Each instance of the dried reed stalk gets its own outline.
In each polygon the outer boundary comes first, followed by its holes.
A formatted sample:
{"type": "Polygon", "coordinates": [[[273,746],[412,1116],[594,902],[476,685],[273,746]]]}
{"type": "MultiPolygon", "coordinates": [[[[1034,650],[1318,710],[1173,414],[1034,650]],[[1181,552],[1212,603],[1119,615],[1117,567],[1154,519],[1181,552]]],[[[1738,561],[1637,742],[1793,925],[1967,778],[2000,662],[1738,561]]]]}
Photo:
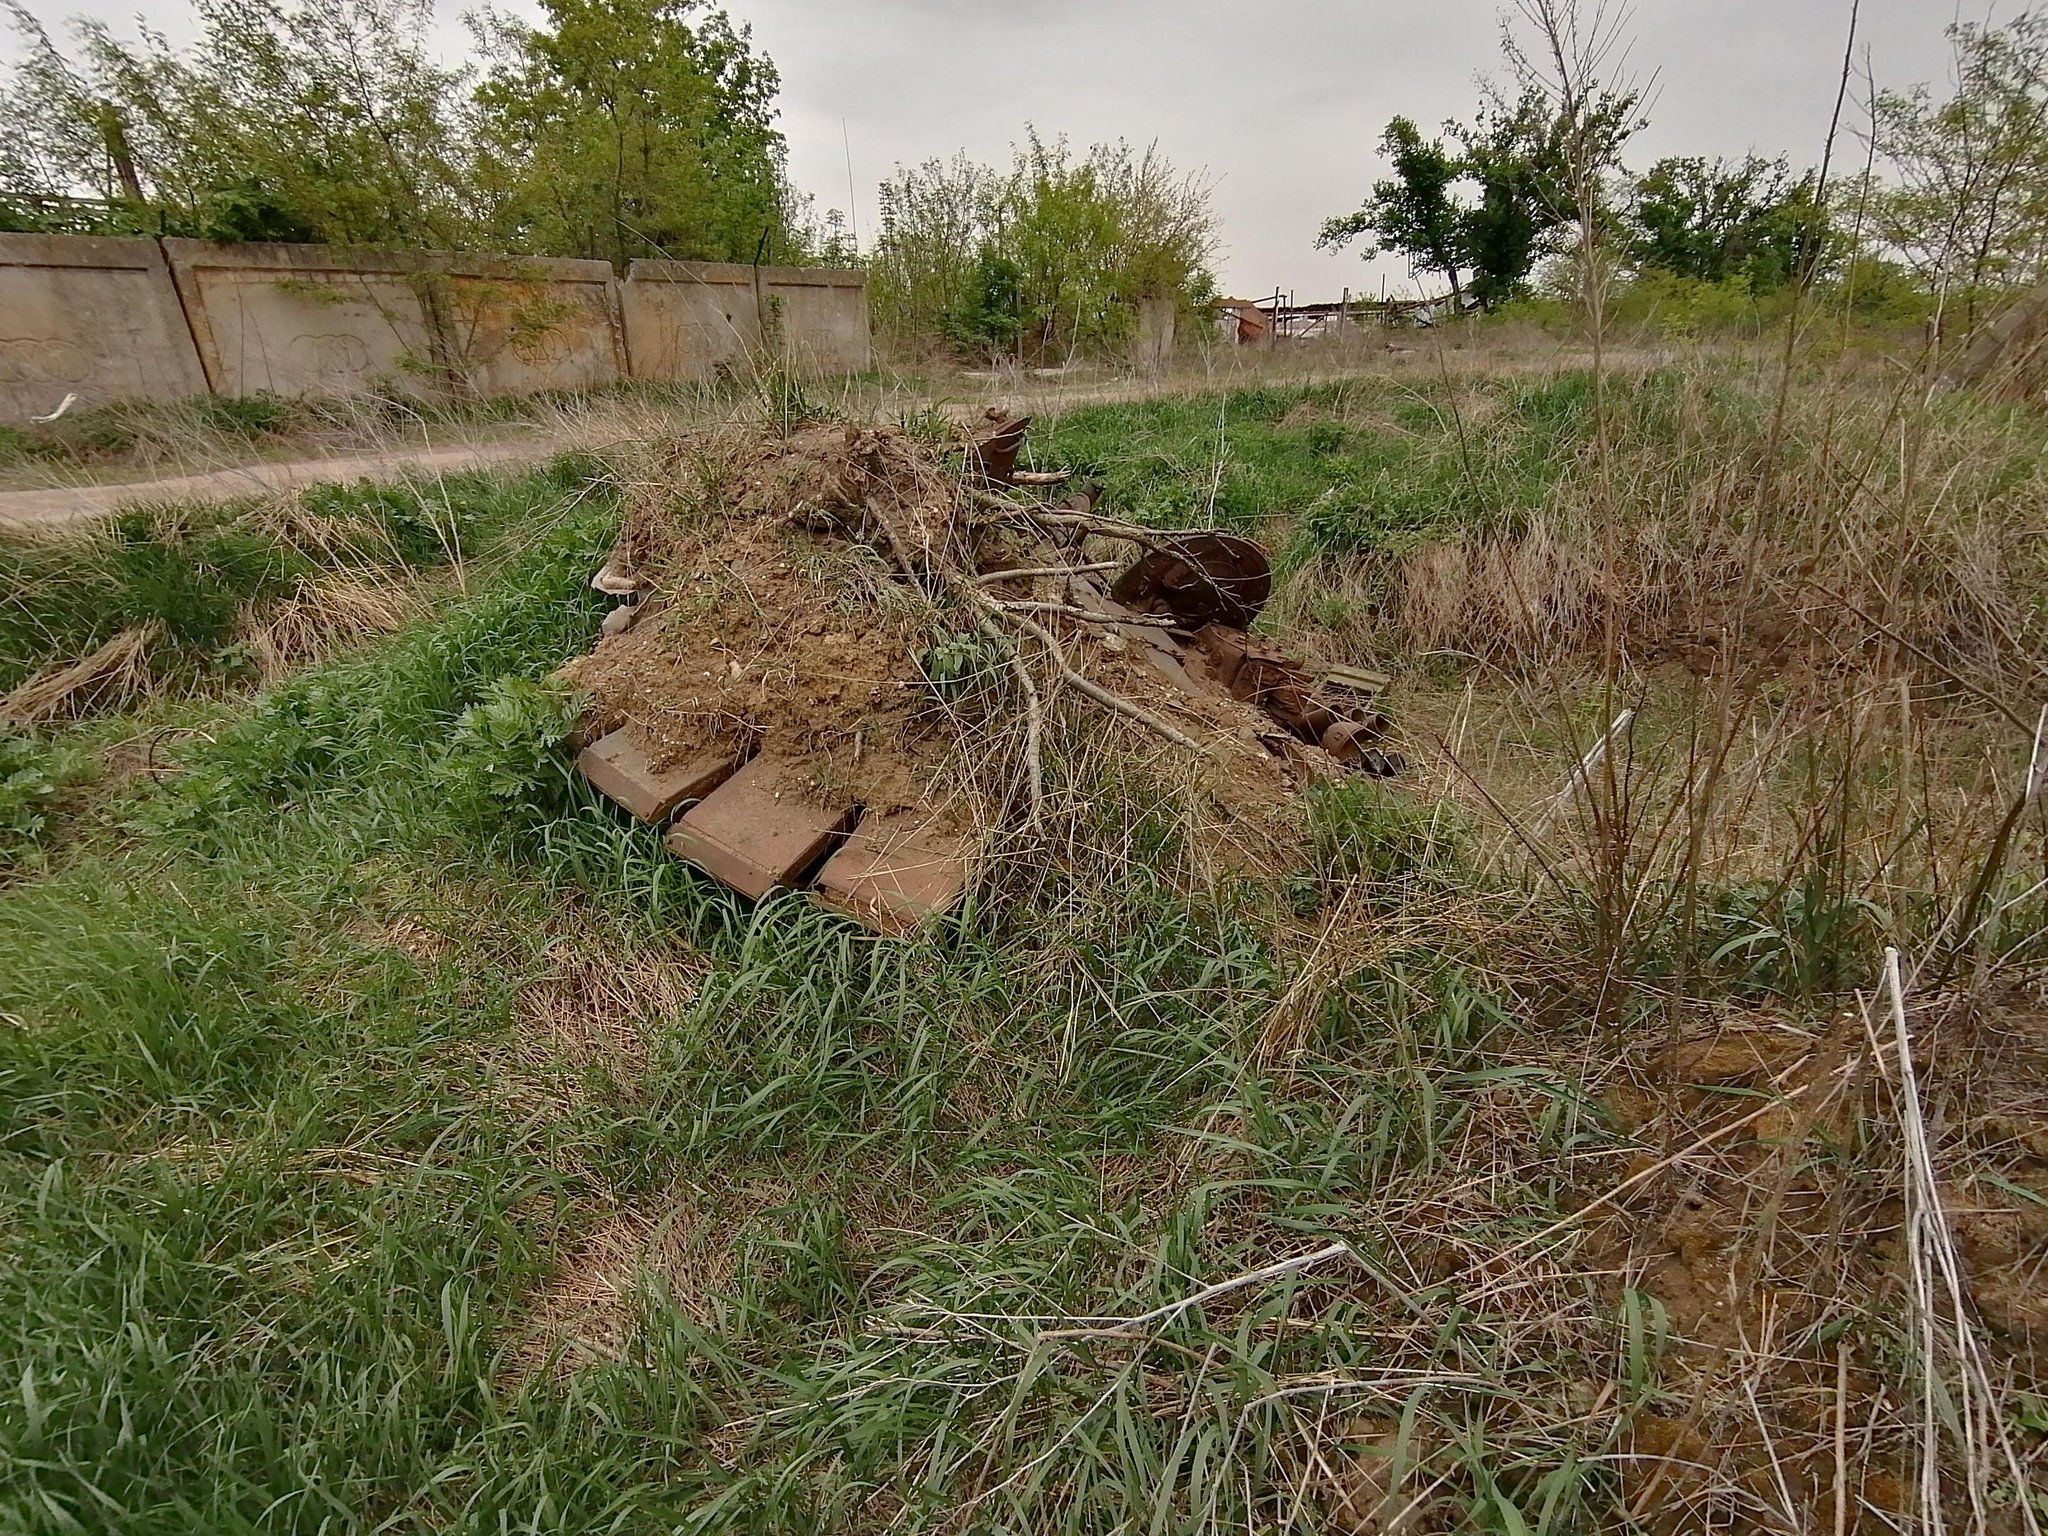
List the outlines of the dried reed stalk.
{"type": "Polygon", "coordinates": [[[37,673],[0,699],[0,717],[22,726],[44,722],[93,703],[125,700],[146,692],[150,684],[149,657],[163,636],[162,624],[153,621],[123,630],[85,657],[37,673]]]}

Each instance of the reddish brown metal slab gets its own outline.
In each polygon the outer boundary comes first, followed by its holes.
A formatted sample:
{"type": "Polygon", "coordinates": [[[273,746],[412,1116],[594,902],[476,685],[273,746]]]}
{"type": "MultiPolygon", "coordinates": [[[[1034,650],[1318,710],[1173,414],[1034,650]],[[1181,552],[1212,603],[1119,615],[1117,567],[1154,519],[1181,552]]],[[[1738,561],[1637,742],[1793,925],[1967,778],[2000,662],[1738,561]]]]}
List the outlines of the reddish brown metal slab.
{"type": "Polygon", "coordinates": [[[988,430],[970,446],[967,452],[967,464],[971,473],[977,473],[991,484],[1010,484],[1032,418],[1027,415],[1004,415],[996,414],[988,430]]]}
{"type": "Polygon", "coordinates": [[[761,757],[742,769],[674,824],[665,841],[669,850],[743,895],[757,900],[776,889],[801,884],[852,824],[858,808],[848,799],[822,800],[796,765],[761,757]]]}
{"type": "Polygon", "coordinates": [[[639,732],[630,724],[612,732],[584,748],[577,757],[577,768],[594,787],[644,822],[660,824],[685,802],[709,795],[738,769],[743,758],[727,750],[698,754],[659,770],[653,767],[639,732]]]}
{"type": "Polygon", "coordinates": [[[900,936],[954,909],[965,894],[970,872],[967,839],[938,829],[926,814],[912,811],[865,818],[819,873],[817,900],[886,936],[900,936]]]}
{"type": "Polygon", "coordinates": [[[1366,708],[1342,690],[1318,691],[1312,684],[1307,669],[1277,649],[1224,625],[1209,625],[1195,635],[1197,649],[1234,698],[1259,708],[1301,741],[1316,744],[1342,764],[1357,771],[1383,776],[1401,773],[1406,765],[1398,755],[1369,747],[1387,730],[1386,717],[1366,708]]]}

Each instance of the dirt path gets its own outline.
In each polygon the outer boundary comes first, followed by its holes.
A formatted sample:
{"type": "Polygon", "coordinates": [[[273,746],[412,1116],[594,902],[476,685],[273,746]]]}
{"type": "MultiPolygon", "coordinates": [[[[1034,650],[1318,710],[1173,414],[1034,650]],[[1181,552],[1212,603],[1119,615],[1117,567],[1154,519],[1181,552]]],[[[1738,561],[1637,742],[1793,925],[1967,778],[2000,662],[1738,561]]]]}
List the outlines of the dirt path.
{"type": "Polygon", "coordinates": [[[312,484],[426,476],[546,458],[560,447],[551,437],[425,449],[401,449],[360,455],[259,463],[169,478],[109,484],[0,491],[0,527],[55,526],[78,522],[141,503],[221,500],[298,488],[312,484]]]}
{"type": "MultiPolygon", "coordinates": [[[[55,527],[82,522],[137,504],[220,500],[364,478],[399,479],[542,460],[569,445],[551,433],[438,448],[400,448],[370,453],[250,464],[173,477],[91,485],[0,490],[0,528],[55,527]]],[[[882,415],[934,406],[972,416],[984,403],[1048,413],[1090,405],[1127,402],[1164,394],[1225,390],[1255,383],[1305,384],[1400,372],[1401,360],[1439,368],[1441,363],[1374,354],[1337,363],[1256,368],[1239,363],[1213,372],[1180,372],[1161,378],[1080,381],[969,373],[940,393],[925,389],[888,389],[858,403],[882,415]]],[[[1460,358],[1459,372],[1471,368],[1473,356],[1460,358]]],[[[1503,360],[1489,357],[1485,365],[1498,371],[1503,360]]],[[[1559,352],[1551,351],[1546,362],[1554,367],[1559,352]]]]}

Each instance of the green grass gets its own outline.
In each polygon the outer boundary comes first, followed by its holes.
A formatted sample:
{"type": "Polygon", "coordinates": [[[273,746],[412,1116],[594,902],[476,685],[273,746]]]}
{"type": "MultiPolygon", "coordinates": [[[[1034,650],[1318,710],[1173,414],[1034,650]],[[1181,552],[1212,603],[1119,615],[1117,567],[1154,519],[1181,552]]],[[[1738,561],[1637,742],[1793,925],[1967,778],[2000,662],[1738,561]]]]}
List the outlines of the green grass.
{"type": "MultiPolygon", "coordinates": [[[[206,694],[163,774],[101,787],[40,866],[0,898],[0,1529],[26,1531],[1206,1532],[1333,1529],[1331,1482],[1398,1434],[1426,1458],[1445,1528],[1508,1533],[1626,1529],[1631,1424],[1692,1409],[1665,1305],[1604,1250],[1500,1284],[1491,1256],[1535,1238],[1662,1148],[1628,1134],[1608,1090],[1649,1047],[1594,1026],[1593,974],[1553,891],[1485,862],[1471,813],[1399,782],[1328,785],[1305,798],[1301,863],[1204,880],[1176,803],[1083,757],[1053,761],[1055,802],[1093,806],[1074,868],[1007,860],[952,932],[882,943],[792,896],[745,906],[575,783],[549,745],[566,715],[547,675],[594,640],[603,602],[586,584],[617,528],[618,499],[588,465],[563,464],[434,502],[358,489],[309,510],[380,528],[408,562],[458,544],[469,590],[396,636],[257,695],[206,694]],[[615,1309],[557,1327],[593,1238],[622,1227],[657,1235],[615,1309]],[[1111,1324],[1337,1240],[1352,1254],[1121,1330],[1111,1324]],[[545,1002],[640,1042],[596,1048],[551,1032],[545,1002]]],[[[1573,377],[1498,384],[1483,450],[1432,392],[1350,386],[1081,410],[1057,422],[1039,455],[1104,475],[1117,507],[1156,522],[1205,520],[1219,413],[1226,447],[1217,519],[1346,552],[1363,525],[1434,537],[1531,509],[1583,449],[1588,392],[1573,377]]],[[[24,632],[88,640],[145,600],[205,650],[208,590],[244,601],[270,577],[219,552],[232,527],[196,518],[137,567],[98,564],[24,632]]],[[[1819,1029],[1840,1010],[1824,966],[1870,943],[1824,908],[1768,956],[1740,946],[1703,1007],[1756,998],[1819,1029]]],[[[1835,1339],[1858,1340],[1858,1380],[1903,1400],[1910,1362],[1865,1342],[1891,1325],[1870,1294],[1788,1314],[1771,1371],[1835,1370],[1835,1339]]],[[[1893,1143],[1856,1125],[1814,1155],[1874,1202],[1889,1196],[1855,1149],[1893,1143]]],[[[1709,942],[1784,923],[1782,905],[1734,911],[1709,942]]],[[[98,742],[103,720],[54,731],[39,747],[98,742]]]]}
{"type": "Polygon", "coordinates": [[[167,640],[152,663],[162,682],[233,676],[243,662],[230,648],[241,614],[292,594],[301,578],[334,571],[389,576],[488,558],[507,531],[525,531],[590,473],[589,466],[564,460],[529,474],[508,478],[479,473],[444,476],[429,485],[321,485],[301,491],[289,518],[262,502],[189,509],[145,509],[124,513],[90,536],[60,541],[15,537],[0,542],[0,691],[47,665],[76,659],[128,628],[157,624],[167,640]]]}
{"type": "Polygon", "coordinates": [[[1582,440],[1590,393],[1586,376],[1568,374],[1528,385],[1491,380],[1480,393],[1496,410],[1485,423],[1462,419],[1473,403],[1436,384],[1398,386],[1382,380],[1244,390],[1224,396],[1167,398],[1127,405],[1082,408],[1058,419],[1033,451],[1041,462],[1071,466],[1102,479],[1113,505],[1159,525],[1211,524],[1287,543],[1293,556],[1309,550],[1399,552],[1434,538],[1504,527],[1541,506],[1582,440]]]}
{"type": "MultiPolygon", "coordinates": [[[[538,678],[591,641],[600,606],[583,581],[613,529],[612,503],[556,483],[544,526],[478,594],[359,658],[313,670],[249,704],[229,704],[174,778],[125,790],[82,846],[0,904],[0,1320],[0,1518],[12,1529],[832,1530],[866,1528],[885,1506],[922,1528],[973,1498],[992,1528],[1108,1530],[1157,1513],[1175,1527],[1261,1516],[1279,1494],[1290,1376],[1371,1363],[1350,1290],[1291,1281],[1215,1318],[1189,1313],[1146,1350],[1029,1346],[1030,1323],[945,1324],[943,1312],[1084,1316],[1146,1310],[1213,1276],[1345,1231],[1374,1246],[1365,1203],[1440,1164],[1474,1096],[1504,1091],[1475,1070],[1510,1011],[1448,955],[1415,953],[1354,977],[1320,1023],[1306,1081],[1286,1085],[1252,1060],[1259,1021],[1283,985],[1262,886],[1191,893],[1159,831],[1102,829],[1160,871],[991,898],[943,942],[879,944],[793,899],[745,910],[524,752],[549,726],[510,680],[538,678]],[[701,1191],[729,1266],[698,1295],[646,1289],[625,1359],[522,1382],[508,1364],[549,1274],[604,1211],[675,1211],[701,1191]],[[693,999],[652,1019],[649,1062],[535,1063],[519,998],[569,948],[621,967],[652,954],[704,968],[693,999]],[[446,935],[445,950],[416,954],[387,937],[399,919],[446,935]]],[[[1532,1126],[1553,1110],[1549,1089],[1524,1094],[1532,1126]]],[[[1512,1225],[1554,1212],[1539,1192],[1512,1225]]]]}

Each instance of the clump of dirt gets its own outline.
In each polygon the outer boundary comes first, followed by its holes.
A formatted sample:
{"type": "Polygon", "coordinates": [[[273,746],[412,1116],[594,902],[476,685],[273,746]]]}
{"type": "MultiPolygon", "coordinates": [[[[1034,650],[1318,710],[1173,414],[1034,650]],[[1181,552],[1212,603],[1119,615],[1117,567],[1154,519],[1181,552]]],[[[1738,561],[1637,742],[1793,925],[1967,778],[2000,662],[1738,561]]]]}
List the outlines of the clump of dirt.
{"type": "Polygon", "coordinates": [[[728,436],[669,451],[658,472],[674,476],[671,493],[635,496],[606,578],[641,592],[631,625],[564,669],[563,678],[592,696],[587,736],[632,722],[657,769],[717,749],[798,764],[809,781],[875,811],[947,808],[960,820],[987,801],[991,767],[1008,772],[1013,791],[1030,702],[1013,677],[1021,664],[1037,670],[1039,697],[1100,707],[1064,669],[1113,694],[1190,738],[1209,760],[1201,776],[1225,814],[1265,820],[1288,792],[1328,769],[1272,741],[1271,721],[1227,696],[1196,696],[1173,687],[1115,627],[1074,612],[1063,574],[988,577],[1086,563],[1085,530],[1037,528],[964,484],[958,447],[883,428],[812,426],[789,435],[728,436]],[[978,647],[975,707],[942,698],[925,658],[945,645],[978,647]]]}
{"type": "Polygon", "coordinates": [[[934,770],[950,739],[923,679],[917,660],[930,643],[931,615],[909,589],[894,588],[886,570],[856,547],[790,525],[738,518],[680,545],[638,623],[571,665],[564,675],[593,696],[598,730],[629,720],[637,726],[657,767],[719,747],[811,761],[832,770],[872,808],[923,786],[896,783],[916,764],[934,770]]]}
{"type": "Polygon", "coordinates": [[[725,443],[701,501],[644,501],[630,514],[610,567],[648,588],[633,624],[566,668],[563,676],[593,696],[592,730],[633,722],[658,767],[718,748],[801,762],[814,780],[851,795],[872,812],[948,798],[943,779],[957,736],[924,678],[920,658],[948,629],[930,595],[905,578],[894,548],[968,559],[975,539],[962,533],[936,464],[922,446],[898,433],[813,426],[788,437],[725,443]]]}
{"type": "MultiPolygon", "coordinates": [[[[1618,1313],[1629,1289],[1655,1301],[1661,1387],[1628,1418],[1615,1474],[1649,1531],[1695,1530],[1708,1509],[1736,1503],[1808,1511],[1815,1529],[1891,1530],[1916,1507],[1913,1442],[1851,1425],[1847,1442],[1836,1440],[1844,1404],[1882,1402],[1905,1372],[1907,1405],[1927,1364],[1873,1322],[1891,1308],[1913,1306],[1897,1068],[1850,999],[1837,1019],[1810,1032],[1768,1014],[1735,1012],[1647,1057],[1635,1077],[1603,1095],[1611,1117],[1647,1143],[1629,1172],[1666,1171],[1591,1220],[1578,1260],[1618,1313]],[[1847,1498],[1837,1524],[1836,1486],[1847,1498]]],[[[1940,1202],[1981,1339],[2004,1356],[2008,1390],[2039,1394],[2048,1317],[2038,1278],[2048,1247],[2048,1155],[2015,1128],[2048,1100],[2048,1031],[2033,1008],[1970,1007],[1951,997],[1915,1012],[1914,1036],[1923,1111],[1939,1128],[1940,1202]]]]}

